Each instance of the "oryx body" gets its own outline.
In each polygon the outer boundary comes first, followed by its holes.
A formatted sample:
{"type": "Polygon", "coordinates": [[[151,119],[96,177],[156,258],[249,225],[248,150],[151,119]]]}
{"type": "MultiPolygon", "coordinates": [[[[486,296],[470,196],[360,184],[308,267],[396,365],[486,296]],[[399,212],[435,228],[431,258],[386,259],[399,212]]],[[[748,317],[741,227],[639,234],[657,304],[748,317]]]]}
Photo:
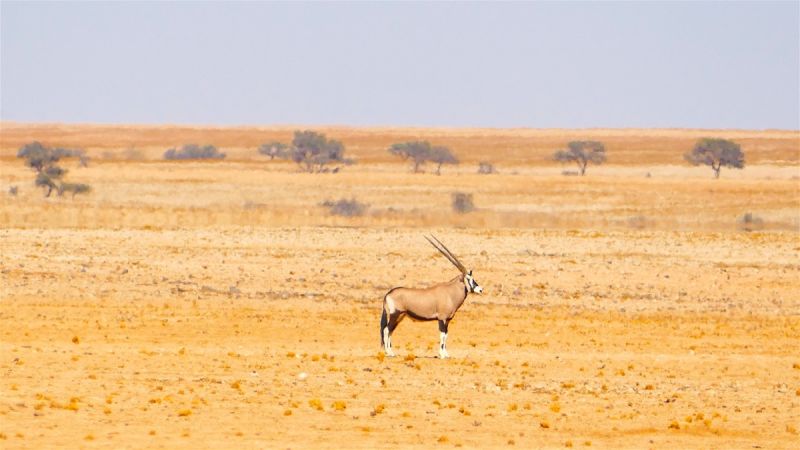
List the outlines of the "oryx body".
{"type": "Polygon", "coordinates": [[[438,321],[440,334],[439,353],[439,358],[448,358],[446,343],[449,323],[462,305],[470,292],[481,293],[482,289],[473,278],[471,270],[467,270],[449,250],[434,237],[441,248],[428,239],[445,257],[459,269],[462,273],[448,282],[438,284],[425,288],[411,288],[399,287],[391,289],[384,297],[381,321],[381,342],[387,356],[394,356],[391,344],[391,335],[399,323],[407,316],[419,321],[438,321]]]}

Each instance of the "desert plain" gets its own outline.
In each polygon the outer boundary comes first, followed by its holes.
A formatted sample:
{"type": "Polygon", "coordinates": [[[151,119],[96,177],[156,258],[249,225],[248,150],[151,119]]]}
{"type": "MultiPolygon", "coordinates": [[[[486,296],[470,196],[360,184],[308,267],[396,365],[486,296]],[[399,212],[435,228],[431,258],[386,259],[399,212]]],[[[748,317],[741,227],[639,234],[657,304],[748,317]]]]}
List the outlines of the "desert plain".
{"type": "Polygon", "coordinates": [[[0,448],[799,448],[800,420],[800,132],[773,130],[532,130],[315,127],[329,137],[341,140],[357,163],[336,173],[308,174],[287,161],[272,161],[256,152],[259,144],[276,139],[289,143],[294,127],[227,127],[62,125],[1,123],[0,144],[0,448]],[[450,325],[447,360],[435,358],[439,335],[435,322],[402,322],[393,337],[397,358],[385,358],[380,345],[379,320],[383,295],[393,286],[423,286],[447,280],[458,274],[422,237],[432,232],[471,269],[485,293],[469,297],[450,325]],[[67,180],[92,185],[89,195],[45,197],[16,151],[34,139],[53,146],[85,149],[91,160],[86,168],[66,159],[67,180]],[[699,137],[728,138],[740,143],[747,159],[744,170],[723,169],[718,180],[708,167],[690,167],[681,157],[699,137]],[[451,148],[462,163],[418,174],[386,151],[392,143],[422,138],[451,148]],[[552,152],[579,138],[604,141],[609,160],[581,177],[561,174],[574,168],[551,161],[552,152]],[[164,150],[187,143],[213,144],[228,155],[223,161],[163,161],[164,150]],[[324,201],[353,198],[368,206],[362,216],[332,216],[324,201]],[[471,193],[476,210],[459,215],[451,207],[453,192],[471,193]],[[497,174],[476,173],[479,161],[492,162],[497,174]]]}

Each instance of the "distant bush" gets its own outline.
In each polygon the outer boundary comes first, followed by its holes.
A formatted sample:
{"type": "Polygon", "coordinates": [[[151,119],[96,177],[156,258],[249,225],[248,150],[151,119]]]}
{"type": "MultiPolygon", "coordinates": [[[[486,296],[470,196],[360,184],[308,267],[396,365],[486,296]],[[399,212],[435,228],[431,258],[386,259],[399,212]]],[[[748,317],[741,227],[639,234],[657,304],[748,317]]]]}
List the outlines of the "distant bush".
{"type": "Polygon", "coordinates": [[[12,196],[17,196],[18,194],[18,186],[14,185],[9,187],[8,194],[12,196]]]}
{"type": "Polygon", "coordinates": [[[58,195],[62,197],[65,192],[72,192],[72,199],[78,194],[85,194],[91,192],[91,188],[88,184],[72,183],[62,183],[58,188],[58,195]]]}
{"type": "Polygon", "coordinates": [[[224,153],[220,153],[216,147],[212,145],[201,146],[194,144],[188,144],[179,149],[171,148],[166,151],[163,156],[165,160],[182,160],[205,159],[224,159],[227,155],[224,153]]]}
{"type": "Polygon", "coordinates": [[[491,163],[484,161],[483,161],[479,163],[478,173],[481,174],[492,174],[497,173],[495,167],[491,163]]]}
{"type": "Polygon", "coordinates": [[[472,211],[476,208],[474,206],[472,194],[465,193],[461,192],[456,192],[452,194],[452,207],[455,212],[460,214],[464,214],[472,211]]]}
{"type": "Polygon", "coordinates": [[[750,231],[759,230],[763,228],[764,222],[761,218],[753,214],[748,212],[742,216],[737,221],[740,229],[744,231],[750,231]]]}
{"type": "Polygon", "coordinates": [[[342,199],[335,201],[327,200],[321,205],[328,208],[330,214],[340,216],[350,217],[357,216],[362,216],[368,208],[368,204],[361,203],[354,199],[346,200],[348,199],[342,199]]]}

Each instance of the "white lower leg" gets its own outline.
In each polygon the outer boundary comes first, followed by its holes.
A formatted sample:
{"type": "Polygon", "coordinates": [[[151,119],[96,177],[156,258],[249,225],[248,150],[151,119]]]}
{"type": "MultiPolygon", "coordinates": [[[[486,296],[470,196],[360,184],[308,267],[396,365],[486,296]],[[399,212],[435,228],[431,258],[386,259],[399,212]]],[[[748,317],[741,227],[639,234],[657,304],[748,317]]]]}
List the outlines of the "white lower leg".
{"type": "Polygon", "coordinates": [[[391,347],[391,341],[390,337],[389,328],[385,327],[383,331],[384,339],[384,346],[385,354],[388,356],[394,356],[394,354],[391,347]]]}
{"type": "Polygon", "coordinates": [[[445,358],[449,357],[449,355],[446,349],[446,347],[447,333],[444,332],[440,332],[440,341],[439,354],[440,358],[445,358]]]}

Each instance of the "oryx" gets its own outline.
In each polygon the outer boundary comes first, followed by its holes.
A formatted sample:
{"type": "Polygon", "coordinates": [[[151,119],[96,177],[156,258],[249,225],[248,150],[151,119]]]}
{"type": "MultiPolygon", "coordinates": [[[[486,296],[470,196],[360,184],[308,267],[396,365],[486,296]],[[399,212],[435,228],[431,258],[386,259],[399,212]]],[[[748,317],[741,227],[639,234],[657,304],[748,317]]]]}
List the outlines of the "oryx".
{"type": "Polygon", "coordinates": [[[397,287],[390,290],[384,297],[381,321],[381,343],[387,356],[394,356],[391,344],[391,335],[401,320],[407,315],[416,321],[438,321],[440,334],[439,353],[439,358],[447,358],[446,342],[449,323],[463,303],[470,292],[480,294],[482,289],[473,277],[471,270],[467,270],[452,253],[434,236],[435,243],[429,237],[425,238],[452,263],[462,274],[449,281],[425,288],[413,288],[397,287]]]}

